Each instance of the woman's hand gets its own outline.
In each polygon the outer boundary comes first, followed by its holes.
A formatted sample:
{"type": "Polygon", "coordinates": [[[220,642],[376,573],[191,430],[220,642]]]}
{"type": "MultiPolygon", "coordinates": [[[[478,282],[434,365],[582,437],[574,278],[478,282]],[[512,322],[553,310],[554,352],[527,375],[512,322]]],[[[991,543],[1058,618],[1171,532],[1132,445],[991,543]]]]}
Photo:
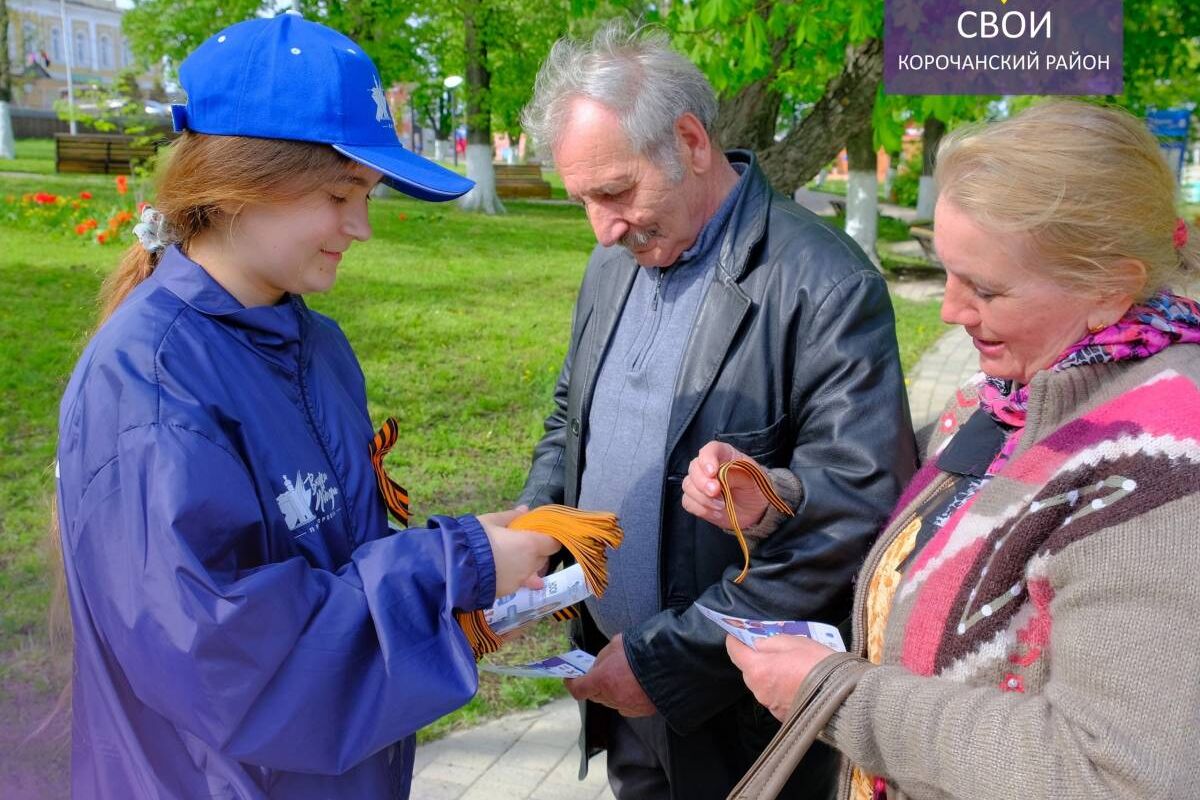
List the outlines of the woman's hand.
{"type": "Polygon", "coordinates": [[[478,515],[478,519],[488,537],[491,546],[496,572],[496,592],[497,598],[511,593],[522,586],[532,589],[540,589],[544,586],[540,575],[545,573],[548,558],[559,550],[561,546],[555,539],[542,534],[511,529],[506,526],[522,514],[528,511],[528,507],[522,506],[509,511],[478,515]]]}
{"type": "MultiPolygon", "coordinates": [[[[689,470],[682,483],[683,495],[682,505],[684,509],[695,516],[723,529],[731,529],[717,476],[720,465],[725,462],[748,457],[730,445],[717,441],[712,441],[702,447],[697,456],[690,463],[689,470]]],[[[754,526],[761,521],[768,505],[767,500],[753,480],[743,472],[731,471],[728,478],[738,524],[744,529],[754,526]]]]}
{"type": "Polygon", "coordinates": [[[758,640],[756,649],[748,647],[732,636],[726,636],[726,646],[731,660],[742,672],[744,681],[760,704],[781,722],[785,720],[793,705],[800,685],[821,660],[837,652],[806,637],[800,636],[779,635],[758,640]]]}

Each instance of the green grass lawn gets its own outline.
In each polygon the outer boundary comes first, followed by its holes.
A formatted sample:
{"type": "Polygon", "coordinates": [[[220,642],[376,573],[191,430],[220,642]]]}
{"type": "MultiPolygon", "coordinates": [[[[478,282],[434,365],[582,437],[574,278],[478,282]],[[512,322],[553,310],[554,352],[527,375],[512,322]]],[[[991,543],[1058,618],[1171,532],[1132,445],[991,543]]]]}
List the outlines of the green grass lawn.
{"type": "MultiPolygon", "coordinates": [[[[593,238],[579,207],[508,202],[509,215],[494,218],[460,213],[456,208],[391,198],[372,201],[373,240],[355,245],[343,263],[337,286],[327,295],[308,298],[312,307],[339,320],[363,364],[372,419],[398,418],[401,439],[389,458],[390,472],[410,490],[416,516],[489,511],[508,507],[520,491],[532,444],[538,439],[568,338],[572,304],[593,238]]],[[[47,663],[44,620],[49,583],[44,541],[53,482],[52,468],[58,399],[95,316],[95,295],[103,276],[119,260],[120,248],[99,246],[79,238],[9,228],[0,229],[0,344],[0,401],[5,409],[0,425],[0,693],[8,680],[38,683],[47,663]]],[[[563,692],[559,683],[483,676],[479,698],[432,729],[430,735],[517,707],[532,706],[563,692]]],[[[101,207],[118,202],[110,176],[0,175],[0,198],[45,190],[72,195],[87,188],[101,207]]],[[[906,368],[940,333],[936,302],[912,303],[896,299],[899,334],[906,368]]],[[[509,657],[552,655],[565,644],[561,626],[544,626],[523,640],[509,657]]]]}
{"type": "Polygon", "coordinates": [[[0,172],[21,172],[45,174],[52,174],[54,170],[54,159],[55,147],[53,139],[15,139],[15,160],[0,160],[0,172]]]}

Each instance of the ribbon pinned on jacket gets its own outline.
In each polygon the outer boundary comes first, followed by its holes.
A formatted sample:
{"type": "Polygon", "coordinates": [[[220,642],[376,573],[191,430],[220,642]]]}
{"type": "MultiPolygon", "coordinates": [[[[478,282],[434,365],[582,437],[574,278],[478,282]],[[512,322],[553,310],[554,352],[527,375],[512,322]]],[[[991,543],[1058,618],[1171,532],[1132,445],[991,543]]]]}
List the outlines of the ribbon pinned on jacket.
{"type": "Polygon", "coordinates": [[[370,457],[377,481],[378,488],[388,510],[403,526],[407,526],[410,518],[410,499],[406,490],[389,477],[383,465],[383,460],[395,445],[398,437],[398,423],[395,418],[389,417],[373,438],[370,447],[370,457]]]}
{"type": "Polygon", "coordinates": [[[719,468],[717,478],[721,489],[729,522],[743,555],[744,563],[741,573],[734,579],[734,583],[740,584],[748,573],[750,562],[749,548],[737,517],[728,478],[729,473],[735,471],[743,472],[751,478],[766,498],[769,504],[781,513],[790,516],[794,516],[794,509],[778,495],[770,478],[756,462],[746,459],[736,459],[723,463],[719,468]]]}

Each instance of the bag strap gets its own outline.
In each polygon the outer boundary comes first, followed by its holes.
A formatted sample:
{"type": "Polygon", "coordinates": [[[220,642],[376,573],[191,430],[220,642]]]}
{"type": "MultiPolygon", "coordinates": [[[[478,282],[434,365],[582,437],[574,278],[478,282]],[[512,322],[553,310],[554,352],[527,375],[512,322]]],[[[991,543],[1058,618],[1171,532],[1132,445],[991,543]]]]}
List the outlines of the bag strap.
{"type": "Polygon", "coordinates": [[[823,659],[806,678],[798,690],[796,704],[781,728],[746,774],[732,790],[727,800],[774,800],[782,790],[801,760],[833,715],[854,689],[870,662],[844,652],[823,659]]]}

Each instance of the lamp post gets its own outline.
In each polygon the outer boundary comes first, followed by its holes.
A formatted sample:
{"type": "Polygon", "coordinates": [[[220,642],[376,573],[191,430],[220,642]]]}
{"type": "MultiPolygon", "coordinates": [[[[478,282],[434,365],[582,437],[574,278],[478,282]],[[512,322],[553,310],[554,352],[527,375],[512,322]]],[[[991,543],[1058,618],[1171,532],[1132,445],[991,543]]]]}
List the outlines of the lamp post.
{"type": "Polygon", "coordinates": [[[60,12],[67,83],[69,130],[72,135],[76,134],[77,130],[75,117],[72,67],[71,38],[69,34],[65,0],[60,0],[60,12]]]}
{"type": "Polygon", "coordinates": [[[451,140],[453,155],[453,162],[456,167],[458,162],[457,155],[457,132],[454,91],[459,86],[464,82],[462,76],[456,75],[450,75],[445,78],[443,82],[444,87],[451,92],[451,97],[452,136],[451,140]]]}

